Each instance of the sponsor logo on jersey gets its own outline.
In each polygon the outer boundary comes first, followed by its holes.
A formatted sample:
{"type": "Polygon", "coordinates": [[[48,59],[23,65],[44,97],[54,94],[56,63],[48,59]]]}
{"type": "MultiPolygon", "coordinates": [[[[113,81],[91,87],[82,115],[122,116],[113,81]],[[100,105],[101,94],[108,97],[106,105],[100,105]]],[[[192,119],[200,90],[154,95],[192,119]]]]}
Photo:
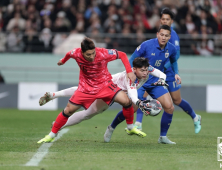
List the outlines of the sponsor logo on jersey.
{"type": "Polygon", "coordinates": [[[142,46],[138,46],[137,49],[138,52],[139,50],[141,47],[142,46]]]}
{"type": "Polygon", "coordinates": [[[178,46],[179,46],[179,41],[177,40],[175,40],[175,45],[178,46]]]}
{"type": "Polygon", "coordinates": [[[152,56],[155,56],[155,53],[151,53],[152,56]]]}

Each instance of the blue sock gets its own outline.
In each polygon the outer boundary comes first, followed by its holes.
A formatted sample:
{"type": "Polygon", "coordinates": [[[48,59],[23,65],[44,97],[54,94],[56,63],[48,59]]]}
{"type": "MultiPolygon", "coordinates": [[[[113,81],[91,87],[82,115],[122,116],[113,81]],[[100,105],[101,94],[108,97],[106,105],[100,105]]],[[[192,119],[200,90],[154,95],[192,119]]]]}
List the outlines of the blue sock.
{"type": "Polygon", "coordinates": [[[116,116],[112,123],[111,122],[111,126],[114,130],[116,127],[116,126],[125,120],[125,118],[123,114],[123,111],[120,111],[116,116]]]}
{"type": "Polygon", "coordinates": [[[192,117],[193,120],[196,116],[196,115],[194,111],[190,105],[186,100],[182,99],[181,103],[178,105],[180,107],[188,114],[192,117]]]}
{"type": "Polygon", "coordinates": [[[173,114],[170,114],[164,111],[162,116],[161,123],[161,127],[160,136],[166,136],[167,133],[169,128],[172,121],[173,114]]]}
{"type": "Polygon", "coordinates": [[[142,123],[143,116],[143,112],[139,109],[138,108],[137,113],[136,121],[142,123]]]}

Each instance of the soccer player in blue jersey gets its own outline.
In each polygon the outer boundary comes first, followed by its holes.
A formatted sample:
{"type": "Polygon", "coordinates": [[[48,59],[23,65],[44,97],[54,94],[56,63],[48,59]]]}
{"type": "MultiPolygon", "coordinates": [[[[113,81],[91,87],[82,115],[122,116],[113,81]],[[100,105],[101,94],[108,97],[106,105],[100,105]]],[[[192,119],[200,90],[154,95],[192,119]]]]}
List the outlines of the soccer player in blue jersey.
{"type": "MultiPolygon", "coordinates": [[[[196,114],[190,105],[186,100],[182,99],[180,91],[181,86],[175,79],[175,75],[174,73],[172,69],[170,61],[168,60],[166,64],[164,66],[164,72],[167,76],[166,82],[168,83],[168,90],[170,94],[174,104],[178,106],[184,110],[188,115],[190,115],[194,122],[194,129],[196,134],[200,132],[201,128],[201,116],[196,114]]],[[[161,20],[161,25],[166,25],[170,26],[173,22],[174,17],[174,13],[168,8],[164,8],[161,13],[160,18],[161,16],[160,22],[161,20]]],[[[174,45],[175,45],[177,51],[176,56],[176,60],[178,60],[180,56],[180,49],[179,38],[177,34],[173,29],[171,26],[171,36],[171,37],[169,41],[171,43],[174,45]]],[[[137,114],[137,118],[135,124],[138,128],[138,129],[142,130],[142,121],[143,115],[142,111],[138,109],[137,114]]],[[[176,75],[176,76],[180,76],[178,75],[176,75]]]]}
{"type": "MultiPolygon", "coordinates": [[[[159,29],[157,33],[157,38],[149,40],[144,42],[139,46],[137,48],[130,58],[130,64],[136,58],[141,56],[142,57],[148,58],[150,65],[164,72],[164,66],[169,60],[171,64],[172,68],[174,72],[175,78],[178,83],[181,83],[181,80],[178,74],[178,66],[176,60],[177,51],[175,46],[168,42],[171,37],[171,28],[166,25],[162,25],[159,29]]],[[[161,121],[160,136],[157,143],[172,144],[176,143],[169,140],[166,135],[170,126],[172,120],[174,108],[170,94],[165,86],[151,86],[152,82],[153,83],[159,80],[151,75],[148,80],[138,91],[138,98],[142,100],[145,98],[143,96],[145,91],[154,98],[158,100],[161,104],[164,110],[161,121]]],[[[109,125],[104,135],[108,139],[104,142],[109,142],[111,138],[113,132],[115,128],[118,124],[124,120],[123,114],[121,110],[113,121],[111,125],[109,125]]]]}

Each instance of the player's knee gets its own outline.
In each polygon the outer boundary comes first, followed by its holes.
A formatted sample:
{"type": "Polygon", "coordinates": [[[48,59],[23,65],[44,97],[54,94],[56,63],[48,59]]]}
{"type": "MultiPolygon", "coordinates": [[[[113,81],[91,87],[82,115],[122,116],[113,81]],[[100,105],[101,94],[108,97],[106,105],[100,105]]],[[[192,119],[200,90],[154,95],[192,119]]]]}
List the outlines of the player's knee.
{"type": "Polygon", "coordinates": [[[132,106],[132,102],[129,98],[127,101],[126,99],[122,106],[126,108],[131,107],[132,106]]]}
{"type": "Polygon", "coordinates": [[[182,99],[180,98],[178,99],[173,99],[173,103],[176,105],[179,105],[181,103],[182,99]]]}
{"type": "Polygon", "coordinates": [[[164,106],[163,105],[164,111],[166,111],[168,113],[172,114],[174,110],[174,108],[173,104],[169,104],[164,106]]]}
{"type": "Polygon", "coordinates": [[[63,112],[65,115],[70,116],[74,113],[74,109],[73,111],[70,107],[66,107],[63,112]]]}

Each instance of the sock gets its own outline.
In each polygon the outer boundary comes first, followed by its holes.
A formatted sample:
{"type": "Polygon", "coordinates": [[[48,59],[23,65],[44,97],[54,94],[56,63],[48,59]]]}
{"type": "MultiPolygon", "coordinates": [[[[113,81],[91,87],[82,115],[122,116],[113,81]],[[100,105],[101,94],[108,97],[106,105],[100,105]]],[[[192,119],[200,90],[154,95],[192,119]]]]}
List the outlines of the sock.
{"type": "Polygon", "coordinates": [[[142,123],[141,122],[137,122],[136,120],[135,125],[140,126],[142,126],[142,123]]]}
{"type": "Polygon", "coordinates": [[[123,114],[123,111],[120,111],[116,116],[111,124],[111,126],[114,130],[116,127],[116,126],[125,120],[125,118],[123,114]]]}
{"type": "Polygon", "coordinates": [[[161,127],[160,136],[166,136],[167,133],[169,128],[172,121],[173,114],[170,114],[164,111],[162,116],[161,123],[161,127]]]}
{"type": "Polygon", "coordinates": [[[134,116],[134,110],[132,105],[128,106],[130,107],[123,107],[123,114],[126,120],[126,123],[129,124],[133,124],[134,116]]]}
{"type": "Polygon", "coordinates": [[[58,132],[61,128],[67,121],[69,116],[66,116],[64,113],[64,111],[60,113],[57,117],[53,125],[51,132],[56,133],[54,134],[58,133],[58,132]]]}
{"type": "Polygon", "coordinates": [[[132,130],[133,128],[133,124],[127,124],[127,128],[128,130],[132,130]]]}
{"type": "Polygon", "coordinates": [[[79,87],[75,86],[74,87],[68,88],[60,91],[54,92],[50,92],[51,95],[53,99],[60,97],[71,97],[77,89],[79,87]]]}
{"type": "Polygon", "coordinates": [[[143,116],[143,112],[139,109],[137,111],[137,115],[136,122],[138,122],[142,123],[143,116]]]}
{"type": "Polygon", "coordinates": [[[181,103],[178,105],[180,107],[188,114],[192,117],[193,120],[196,116],[196,115],[194,111],[190,105],[186,100],[182,99],[181,103]]]}

